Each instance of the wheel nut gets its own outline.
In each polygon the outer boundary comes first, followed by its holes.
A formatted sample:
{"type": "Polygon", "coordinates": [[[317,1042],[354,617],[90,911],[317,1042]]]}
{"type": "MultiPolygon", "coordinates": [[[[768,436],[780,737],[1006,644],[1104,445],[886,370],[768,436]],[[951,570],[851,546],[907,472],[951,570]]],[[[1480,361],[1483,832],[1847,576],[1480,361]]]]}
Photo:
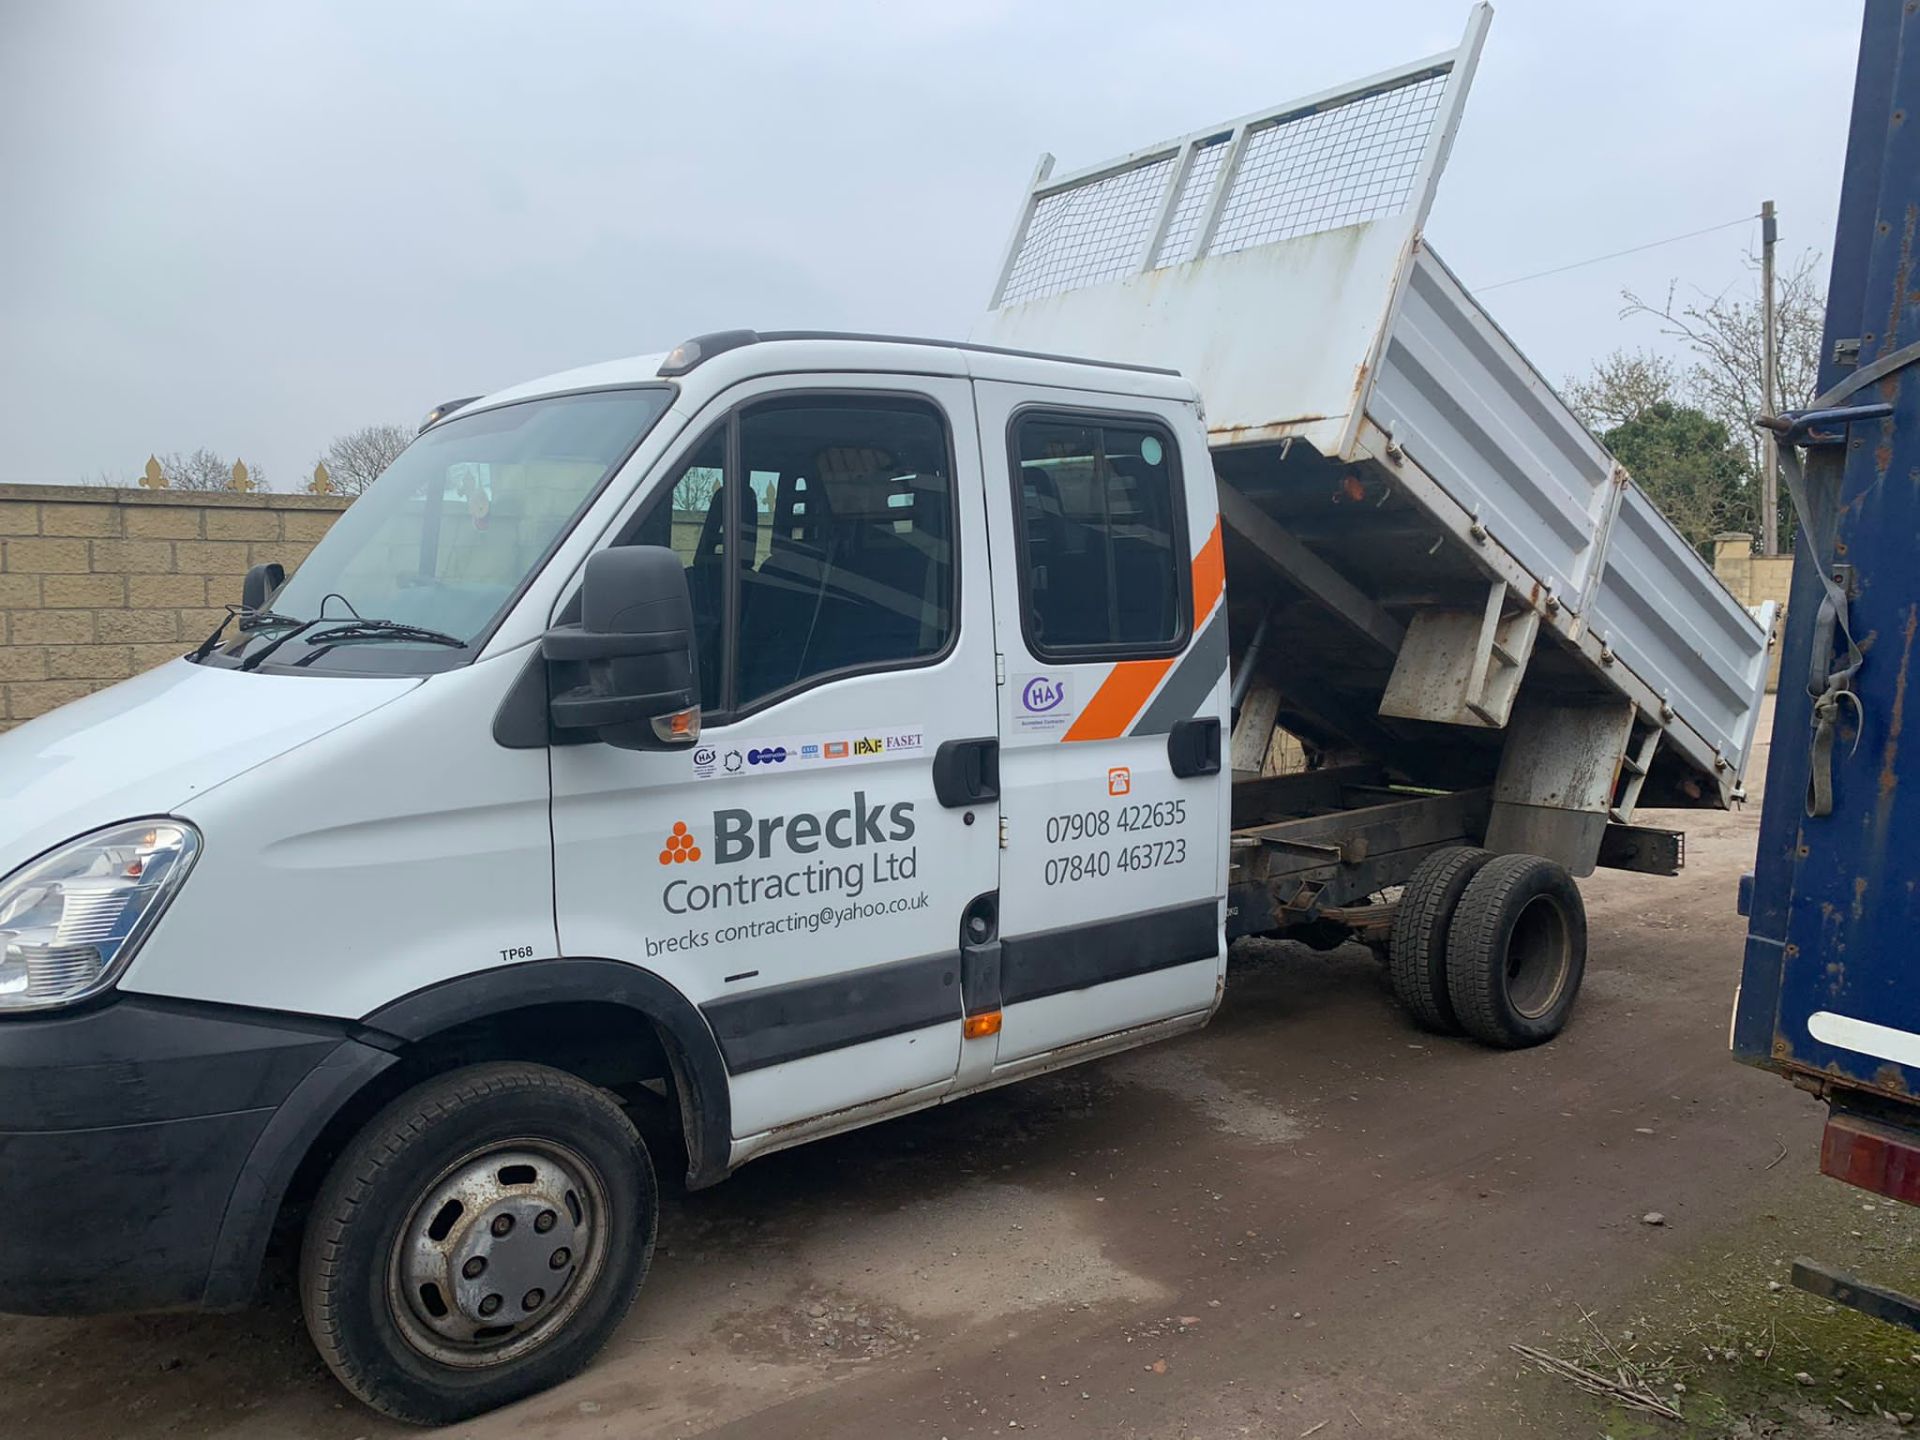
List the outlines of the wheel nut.
{"type": "Polygon", "coordinates": [[[570,1262],[571,1258],[570,1251],[564,1247],[554,1251],[550,1258],[550,1268],[557,1271],[566,1267],[570,1262]]]}
{"type": "Polygon", "coordinates": [[[544,1292],[538,1288],[528,1292],[523,1299],[523,1310],[530,1312],[538,1309],[544,1301],[544,1292]]]}
{"type": "Polygon", "coordinates": [[[515,1219],[509,1214],[501,1214],[494,1219],[491,1224],[491,1233],[497,1237],[505,1237],[513,1228],[515,1219]]]}
{"type": "Polygon", "coordinates": [[[552,1230],[557,1220],[555,1212],[548,1210],[540,1212],[535,1221],[535,1228],[538,1233],[544,1234],[552,1230]]]}
{"type": "Polygon", "coordinates": [[[503,1303],[502,1296],[495,1294],[486,1296],[481,1302],[478,1310],[483,1317],[490,1317],[499,1311],[503,1303]]]}
{"type": "Polygon", "coordinates": [[[488,1264],[485,1257],[475,1256],[465,1262],[462,1268],[463,1277],[469,1280],[478,1279],[485,1271],[488,1264]]]}

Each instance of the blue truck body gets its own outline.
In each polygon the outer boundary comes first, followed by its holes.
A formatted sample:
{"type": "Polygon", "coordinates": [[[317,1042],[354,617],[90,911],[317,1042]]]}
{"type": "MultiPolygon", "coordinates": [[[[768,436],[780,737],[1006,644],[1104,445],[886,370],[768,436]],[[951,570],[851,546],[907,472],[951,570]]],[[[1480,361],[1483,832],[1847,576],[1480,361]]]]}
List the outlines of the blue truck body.
{"type": "MultiPolygon", "coordinates": [[[[1780,1072],[1829,1101],[1834,1110],[1920,1144],[1920,654],[1920,355],[1902,355],[1920,343],[1920,7],[1897,0],[1867,0],[1827,307],[1819,386],[1826,417],[1803,417],[1794,434],[1805,475],[1793,574],[1756,865],[1742,898],[1751,918],[1731,1041],[1738,1059],[1780,1072]],[[1845,602],[1833,604],[1823,567],[1845,602]]],[[[1859,1183],[1877,1182],[1836,1167],[1831,1125],[1825,1167],[1859,1183]]]]}

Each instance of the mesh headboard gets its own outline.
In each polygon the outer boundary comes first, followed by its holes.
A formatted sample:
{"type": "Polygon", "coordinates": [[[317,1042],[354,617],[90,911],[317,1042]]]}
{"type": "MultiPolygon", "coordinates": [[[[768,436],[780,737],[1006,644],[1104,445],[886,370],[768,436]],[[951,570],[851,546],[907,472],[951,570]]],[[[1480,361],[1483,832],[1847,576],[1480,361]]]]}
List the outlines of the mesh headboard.
{"type": "Polygon", "coordinates": [[[994,305],[1012,304],[1153,269],[1400,213],[1411,199],[1452,66],[1449,60],[1309,108],[1294,104],[1131,162],[1124,168],[1039,188],[994,305]]]}
{"type": "Polygon", "coordinates": [[[1492,11],[1478,4],[1456,48],[1056,177],[1051,156],[1043,156],[1028,188],[984,318],[973,338],[1006,346],[1179,367],[1202,385],[1211,419],[1276,433],[1322,432],[1311,438],[1337,443],[1375,353],[1451,143],[1492,11]],[[1251,376],[1263,377],[1261,394],[1244,393],[1251,376]]]}

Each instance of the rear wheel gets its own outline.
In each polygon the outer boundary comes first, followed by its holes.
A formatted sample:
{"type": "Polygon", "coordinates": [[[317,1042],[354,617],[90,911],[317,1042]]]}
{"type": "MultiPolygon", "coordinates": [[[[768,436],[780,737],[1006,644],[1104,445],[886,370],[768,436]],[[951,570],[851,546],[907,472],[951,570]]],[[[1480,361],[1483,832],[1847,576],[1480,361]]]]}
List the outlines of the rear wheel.
{"type": "Polygon", "coordinates": [[[1397,998],[1421,1027],[1438,1034],[1458,1034],[1461,1029],[1448,990],[1446,954],[1449,929],[1458,904],[1471,879],[1492,857],[1488,851],[1469,847],[1449,847],[1425,857],[1404,886],[1394,917],[1388,957],[1392,987],[1397,998]]]}
{"type": "Polygon", "coordinates": [[[1575,881],[1563,867],[1543,857],[1512,854],[1490,858],[1470,880],[1459,902],[1448,934],[1446,966],[1449,998],[1459,1022],[1468,1033],[1490,1045],[1519,1049],[1551,1039],[1563,1028],[1575,1002],[1583,976],[1587,942],[1585,909],[1575,881]]]}
{"type": "Polygon", "coordinates": [[[308,1225],[301,1260],[301,1294],[310,1334],[336,1377],[359,1398],[387,1415],[421,1424],[450,1424],[548,1388],[589,1364],[625,1315],[648,1269],[657,1223],[657,1193],[650,1161],[638,1134],[611,1095],[564,1072],[533,1065],[489,1064],[461,1069],[410,1091],[374,1118],[340,1157],[322,1188],[308,1225]]]}

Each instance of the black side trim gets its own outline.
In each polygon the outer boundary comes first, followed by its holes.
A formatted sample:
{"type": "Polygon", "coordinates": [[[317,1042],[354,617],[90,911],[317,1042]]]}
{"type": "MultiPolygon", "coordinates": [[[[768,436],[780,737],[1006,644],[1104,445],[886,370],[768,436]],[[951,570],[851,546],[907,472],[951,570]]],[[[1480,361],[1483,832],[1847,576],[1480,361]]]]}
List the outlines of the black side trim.
{"type": "Polygon", "coordinates": [[[517,1009],[557,1003],[584,1002],[625,1006],[656,1025],[661,1030],[688,1117],[689,1187],[702,1188],[726,1177],[732,1141],[730,1093],[721,1051],[701,1011],[665,980],[633,965],[611,959],[573,958],[527,962],[476,973],[413,993],[365,1017],[364,1027],[411,1042],[460,1024],[517,1009]]]}
{"type": "Polygon", "coordinates": [[[710,1001],[700,1010],[711,1027],[729,1071],[735,1074],[961,1019],[958,955],[950,952],[880,965],[822,978],[789,982],[710,1001]]]}
{"type": "Polygon", "coordinates": [[[1218,901],[1210,899],[1100,922],[1006,938],[1001,941],[1001,979],[1004,1004],[1011,1005],[1219,956],[1218,901]]]}
{"type": "Polygon", "coordinates": [[[1003,1007],[1001,983],[1001,945],[998,935],[998,891],[975,897],[963,914],[961,929],[962,990],[966,1015],[970,1017],[999,1010],[1003,1007]]]}

